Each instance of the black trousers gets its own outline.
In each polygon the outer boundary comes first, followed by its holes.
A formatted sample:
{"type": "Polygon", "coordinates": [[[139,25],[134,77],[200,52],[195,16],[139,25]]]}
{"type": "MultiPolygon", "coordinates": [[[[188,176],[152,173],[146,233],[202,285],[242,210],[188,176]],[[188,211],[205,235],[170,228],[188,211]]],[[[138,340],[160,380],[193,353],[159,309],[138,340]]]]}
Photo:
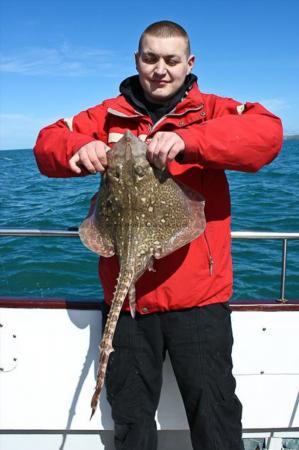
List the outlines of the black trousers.
{"type": "MultiPolygon", "coordinates": [[[[191,433],[192,446],[196,450],[243,450],[241,419],[242,406],[235,393],[235,380],[232,374],[232,366],[231,353],[233,341],[229,306],[226,302],[186,310],[157,313],[143,316],[139,314],[134,320],[128,313],[122,313],[118,323],[113,343],[114,351],[110,356],[106,379],[107,396],[112,409],[112,415],[115,425],[115,450],[157,450],[157,434],[155,416],[159,401],[162,382],[162,366],[167,350],[183,400],[191,433]]],[[[104,321],[108,312],[105,306],[104,311],[104,321]]]]}

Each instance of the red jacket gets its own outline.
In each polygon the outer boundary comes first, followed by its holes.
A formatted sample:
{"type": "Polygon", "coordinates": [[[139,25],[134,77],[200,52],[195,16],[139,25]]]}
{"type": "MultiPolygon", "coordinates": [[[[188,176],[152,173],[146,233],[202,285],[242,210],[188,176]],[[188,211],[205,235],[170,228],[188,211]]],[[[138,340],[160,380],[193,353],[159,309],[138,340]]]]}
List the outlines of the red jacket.
{"type": "MultiPolygon", "coordinates": [[[[78,176],[70,170],[68,162],[72,155],[85,144],[94,140],[101,140],[110,145],[120,139],[125,130],[129,129],[142,139],[151,138],[156,131],[173,131],[181,136],[185,143],[184,159],[179,163],[175,161],[169,164],[169,169],[174,178],[180,179],[185,184],[202,193],[206,201],[205,210],[207,225],[205,233],[188,245],[161,259],[154,262],[155,271],[147,271],[136,283],[137,311],[143,314],[159,311],[174,310],[227,301],[232,293],[232,271],[230,231],[230,195],[224,169],[254,172],[273,160],[280,150],[282,142],[282,129],[280,120],[258,103],[250,103],[242,104],[232,99],[201,93],[195,83],[187,97],[177,105],[175,111],[165,116],[153,125],[150,117],[134,110],[122,95],[108,100],[69,119],[62,119],[40,131],[34,151],[40,171],[50,177],[69,177],[78,176]]],[[[107,258],[101,257],[99,269],[106,302],[111,302],[119,268],[117,257],[107,258]]]]}

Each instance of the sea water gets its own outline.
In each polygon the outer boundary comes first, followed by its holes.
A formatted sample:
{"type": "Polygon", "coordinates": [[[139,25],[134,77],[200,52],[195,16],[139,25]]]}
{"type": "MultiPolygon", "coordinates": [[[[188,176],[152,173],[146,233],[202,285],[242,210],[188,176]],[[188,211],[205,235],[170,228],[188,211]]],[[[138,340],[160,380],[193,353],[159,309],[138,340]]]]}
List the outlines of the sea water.
{"type": "MultiPolygon", "coordinates": [[[[103,300],[103,292],[98,280],[97,267],[97,256],[84,247],[78,238],[20,237],[0,237],[0,296],[24,296],[38,298],[48,297],[84,300],[103,300]]],[[[78,178],[50,179],[41,175],[37,169],[32,150],[10,150],[0,152],[1,169],[0,174],[0,228],[20,228],[65,229],[78,226],[87,214],[90,198],[99,188],[99,175],[78,178]]],[[[281,154],[272,163],[256,173],[228,172],[232,203],[232,230],[240,231],[299,232],[299,141],[285,141],[281,154]]],[[[279,298],[280,290],[281,256],[282,241],[234,240],[232,245],[235,281],[233,299],[262,300],[279,298]]],[[[286,295],[287,299],[299,299],[299,241],[289,241],[288,246],[286,295]]]]}
{"type": "MultiPolygon", "coordinates": [[[[83,246],[78,238],[0,237],[0,296],[40,298],[60,298],[74,300],[83,300],[103,301],[103,292],[98,280],[97,267],[98,257],[83,246]]],[[[0,151],[0,228],[16,228],[65,229],[78,226],[86,215],[89,207],[89,200],[98,189],[99,183],[99,175],[80,178],[58,179],[49,179],[41,175],[37,169],[32,150],[18,150],[0,151]]],[[[299,232],[299,141],[284,141],[283,149],[277,159],[257,173],[228,172],[232,203],[232,230],[240,231],[299,232]]],[[[281,253],[281,241],[233,240],[232,248],[234,268],[234,291],[233,300],[242,299],[253,300],[278,299],[280,291],[281,253]]],[[[286,296],[290,300],[299,298],[299,241],[289,241],[288,246],[286,296]]],[[[263,439],[245,440],[245,450],[263,449],[263,439]]],[[[299,439],[284,439],[284,448],[299,450],[299,439]]]]}

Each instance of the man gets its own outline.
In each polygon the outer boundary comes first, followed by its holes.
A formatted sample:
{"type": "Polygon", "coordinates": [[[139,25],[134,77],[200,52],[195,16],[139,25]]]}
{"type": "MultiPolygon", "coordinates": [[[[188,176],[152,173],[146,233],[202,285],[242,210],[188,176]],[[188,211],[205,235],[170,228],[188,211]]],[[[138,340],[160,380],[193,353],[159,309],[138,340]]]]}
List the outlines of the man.
{"type": "MultiPolygon", "coordinates": [[[[120,87],[121,95],[68,119],[62,119],[41,131],[35,149],[36,160],[42,173],[54,177],[80,176],[104,171],[107,165],[106,150],[129,129],[139,138],[148,142],[148,159],[154,165],[161,168],[166,165],[172,176],[201,193],[205,198],[206,231],[190,244],[154,263],[155,271],[146,272],[136,284],[137,312],[135,321],[129,315],[127,302],[118,323],[113,345],[115,350],[110,357],[106,382],[107,392],[115,425],[115,449],[130,450],[153,450],[157,448],[157,435],[154,417],[158,404],[162,380],[162,363],[168,350],[183,399],[190,428],[193,448],[199,450],[242,450],[241,405],[234,392],[235,388],[231,362],[232,334],[228,301],[232,293],[232,274],[230,244],[230,197],[224,170],[256,171],[273,159],[279,151],[282,143],[282,132],[280,120],[256,102],[243,104],[234,100],[200,92],[192,69],[196,58],[191,54],[188,36],[183,28],[173,22],[163,21],[150,25],[141,36],[138,51],[135,56],[138,75],[124,80],[120,87]]],[[[100,260],[100,276],[104,290],[106,315],[112,298],[118,272],[118,258],[113,257],[100,260]]]]}

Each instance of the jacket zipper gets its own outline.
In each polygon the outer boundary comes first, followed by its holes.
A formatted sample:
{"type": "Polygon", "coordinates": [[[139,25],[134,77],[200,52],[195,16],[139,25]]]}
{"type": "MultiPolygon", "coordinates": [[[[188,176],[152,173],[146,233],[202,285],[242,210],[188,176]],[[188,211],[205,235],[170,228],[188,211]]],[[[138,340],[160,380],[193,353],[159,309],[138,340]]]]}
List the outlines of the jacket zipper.
{"type": "Polygon", "coordinates": [[[206,233],[206,231],[204,231],[204,237],[208,251],[209,269],[209,275],[212,276],[213,274],[214,259],[213,259],[210,246],[208,240],[206,233]]]}

